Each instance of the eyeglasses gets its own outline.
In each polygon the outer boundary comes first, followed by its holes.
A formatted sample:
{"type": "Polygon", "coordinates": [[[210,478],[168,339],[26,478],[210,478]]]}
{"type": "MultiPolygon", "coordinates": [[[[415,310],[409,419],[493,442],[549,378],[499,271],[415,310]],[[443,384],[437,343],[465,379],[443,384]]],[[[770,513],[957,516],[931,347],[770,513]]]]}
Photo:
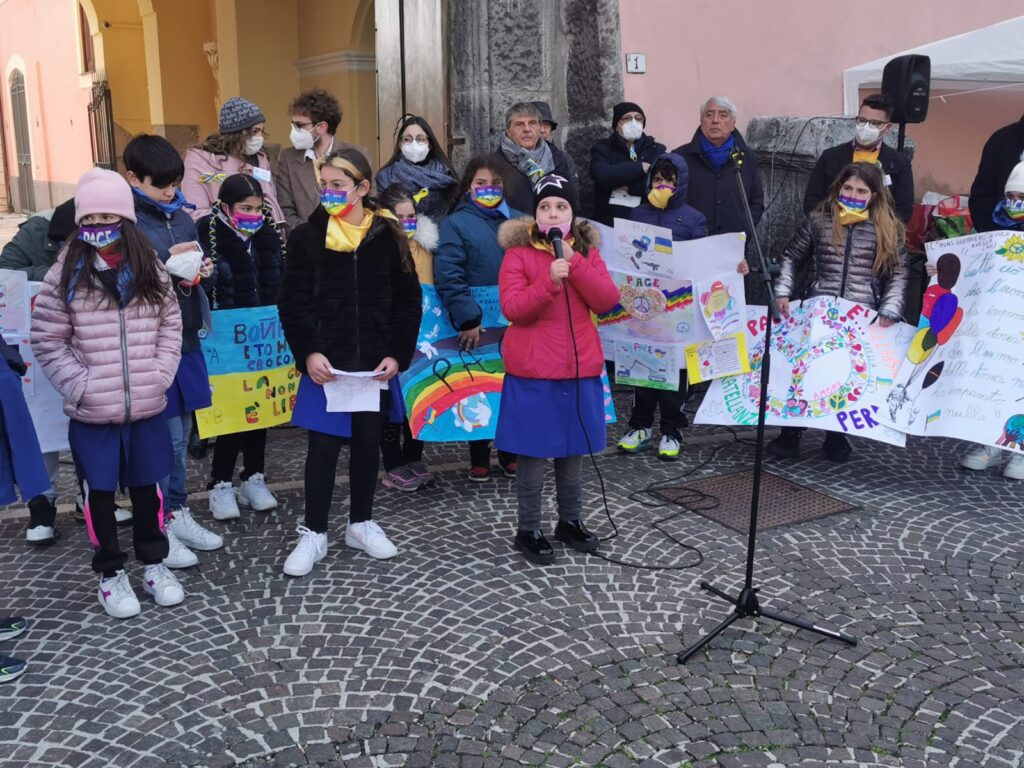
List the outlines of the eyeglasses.
{"type": "Polygon", "coordinates": [[[855,120],[856,125],[861,126],[869,125],[874,128],[879,129],[888,124],[888,121],[871,120],[861,117],[857,117],[855,120]]]}
{"type": "Polygon", "coordinates": [[[414,143],[422,145],[429,145],[429,139],[426,135],[416,136],[417,137],[407,136],[403,136],[401,139],[401,145],[410,145],[414,143]]]}
{"type": "Polygon", "coordinates": [[[302,122],[298,122],[292,121],[291,124],[294,128],[301,130],[311,127],[315,124],[310,121],[302,122]]]}
{"type": "Polygon", "coordinates": [[[319,187],[321,191],[329,190],[343,192],[350,192],[354,190],[357,185],[348,182],[343,180],[333,180],[328,182],[321,180],[319,183],[319,187]]]}

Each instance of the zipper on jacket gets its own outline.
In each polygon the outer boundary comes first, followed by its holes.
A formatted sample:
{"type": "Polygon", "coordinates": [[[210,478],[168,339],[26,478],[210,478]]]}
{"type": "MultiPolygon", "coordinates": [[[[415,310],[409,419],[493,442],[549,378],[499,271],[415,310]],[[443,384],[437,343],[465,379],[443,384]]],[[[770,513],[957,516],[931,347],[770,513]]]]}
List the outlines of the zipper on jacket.
{"type": "Polygon", "coordinates": [[[123,382],[125,393],[125,404],[126,412],[125,423],[131,423],[131,407],[130,384],[126,330],[123,307],[119,307],[119,321],[120,343],[122,358],[122,364],[123,382]]]}
{"type": "Polygon", "coordinates": [[[359,298],[358,273],[358,245],[353,252],[353,268],[355,295],[354,305],[356,318],[355,331],[356,365],[361,365],[361,358],[359,342],[360,323],[359,322],[359,308],[358,304],[359,298]]]}
{"type": "Polygon", "coordinates": [[[841,298],[845,298],[845,293],[847,281],[850,256],[852,251],[854,228],[855,224],[849,227],[847,233],[847,239],[845,245],[843,268],[841,279],[840,288],[838,295],[841,298]]]}

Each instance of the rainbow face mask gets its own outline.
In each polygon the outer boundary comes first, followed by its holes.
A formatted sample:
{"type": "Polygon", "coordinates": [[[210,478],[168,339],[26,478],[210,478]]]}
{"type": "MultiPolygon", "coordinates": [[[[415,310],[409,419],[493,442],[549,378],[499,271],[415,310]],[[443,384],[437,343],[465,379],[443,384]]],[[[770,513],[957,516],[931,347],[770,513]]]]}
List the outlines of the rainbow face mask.
{"type": "Polygon", "coordinates": [[[348,191],[344,190],[335,190],[328,188],[322,191],[320,197],[321,205],[329,215],[333,217],[345,215],[354,205],[354,200],[349,201],[348,191]]]}
{"type": "Polygon", "coordinates": [[[859,200],[848,197],[847,196],[839,195],[838,200],[839,204],[851,212],[860,212],[866,210],[868,206],[868,200],[859,200]]]}
{"type": "Polygon", "coordinates": [[[417,230],[417,217],[411,217],[409,218],[404,218],[400,219],[400,223],[407,237],[412,238],[417,230]]]}
{"type": "Polygon", "coordinates": [[[77,238],[100,251],[106,251],[121,239],[120,222],[96,225],[80,225],[77,238]]]}
{"type": "Polygon", "coordinates": [[[500,186],[483,186],[474,188],[470,192],[470,199],[479,206],[486,209],[494,209],[502,202],[503,196],[503,188],[500,186]]]}
{"type": "Polygon", "coordinates": [[[232,223],[235,229],[239,232],[246,235],[253,235],[261,228],[264,222],[264,218],[262,214],[252,214],[240,212],[236,212],[231,215],[232,223]]]}

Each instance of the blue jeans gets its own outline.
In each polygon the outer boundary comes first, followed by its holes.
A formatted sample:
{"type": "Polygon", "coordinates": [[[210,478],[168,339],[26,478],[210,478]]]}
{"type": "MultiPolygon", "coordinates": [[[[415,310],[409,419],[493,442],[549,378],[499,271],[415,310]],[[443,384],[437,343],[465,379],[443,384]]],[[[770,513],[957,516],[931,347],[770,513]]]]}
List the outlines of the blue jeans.
{"type": "Polygon", "coordinates": [[[175,510],[187,505],[186,481],[187,477],[187,446],[192,423],[191,418],[191,413],[185,413],[179,416],[167,419],[167,423],[171,438],[174,455],[174,461],[170,475],[160,482],[162,492],[164,496],[164,508],[168,510],[175,510]]]}

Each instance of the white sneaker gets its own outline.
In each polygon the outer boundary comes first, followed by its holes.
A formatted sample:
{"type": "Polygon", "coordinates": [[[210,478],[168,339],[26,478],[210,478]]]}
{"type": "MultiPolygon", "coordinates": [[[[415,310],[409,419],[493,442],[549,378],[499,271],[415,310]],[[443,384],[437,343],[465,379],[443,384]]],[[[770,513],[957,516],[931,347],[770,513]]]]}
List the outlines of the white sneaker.
{"type": "Polygon", "coordinates": [[[126,525],[132,522],[133,516],[132,510],[124,508],[116,504],[115,505],[115,518],[117,525],[126,525]]]}
{"type": "Polygon", "coordinates": [[[132,588],[125,570],[120,570],[114,577],[107,579],[101,577],[98,589],[98,600],[110,617],[121,619],[128,618],[138,615],[141,609],[139,602],[132,588]]]}
{"type": "Polygon", "coordinates": [[[170,568],[181,569],[193,567],[199,563],[198,558],[188,547],[184,545],[172,531],[168,528],[165,532],[169,546],[168,555],[163,559],[163,564],[170,568]]]}
{"type": "Polygon", "coordinates": [[[167,607],[179,604],[184,601],[184,590],[180,583],[168,567],[162,564],[145,565],[143,589],[152,596],[158,605],[167,607]]]}
{"type": "Polygon", "coordinates": [[[277,500],[266,486],[264,473],[254,473],[247,479],[242,481],[238,496],[238,500],[242,505],[247,506],[258,512],[263,512],[275,509],[278,505],[277,500]]]}
{"type": "Polygon", "coordinates": [[[962,458],[960,463],[963,468],[979,471],[983,471],[1000,464],[1003,456],[1003,451],[999,448],[991,446],[979,445],[967,452],[962,458]]]}
{"type": "Polygon", "coordinates": [[[346,530],[345,541],[346,545],[363,551],[370,556],[377,559],[387,559],[396,555],[398,551],[379,526],[373,520],[359,523],[349,523],[346,530]]]}
{"type": "Polygon", "coordinates": [[[219,535],[202,527],[192,516],[189,507],[183,506],[170,513],[170,520],[167,525],[167,533],[172,533],[181,543],[190,548],[202,551],[212,551],[223,547],[223,538],[219,535]]]}
{"type": "Polygon", "coordinates": [[[1005,478],[1017,480],[1024,480],[1024,454],[1020,453],[1013,453],[1003,472],[1005,478]]]}
{"type": "Polygon", "coordinates": [[[325,557],[327,553],[327,538],[326,533],[318,533],[300,525],[296,530],[300,537],[299,541],[284,563],[283,570],[286,575],[294,577],[304,576],[310,573],[314,565],[325,557]]]}
{"type": "Polygon", "coordinates": [[[31,544],[38,545],[49,545],[55,543],[59,538],[59,533],[54,526],[39,525],[26,529],[26,541],[31,544]]]}
{"type": "Polygon", "coordinates": [[[214,520],[223,521],[240,518],[240,514],[235,495],[235,491],[231,482],[223,481],[215,484],[209,493],[209,505],[214,520]]]}

